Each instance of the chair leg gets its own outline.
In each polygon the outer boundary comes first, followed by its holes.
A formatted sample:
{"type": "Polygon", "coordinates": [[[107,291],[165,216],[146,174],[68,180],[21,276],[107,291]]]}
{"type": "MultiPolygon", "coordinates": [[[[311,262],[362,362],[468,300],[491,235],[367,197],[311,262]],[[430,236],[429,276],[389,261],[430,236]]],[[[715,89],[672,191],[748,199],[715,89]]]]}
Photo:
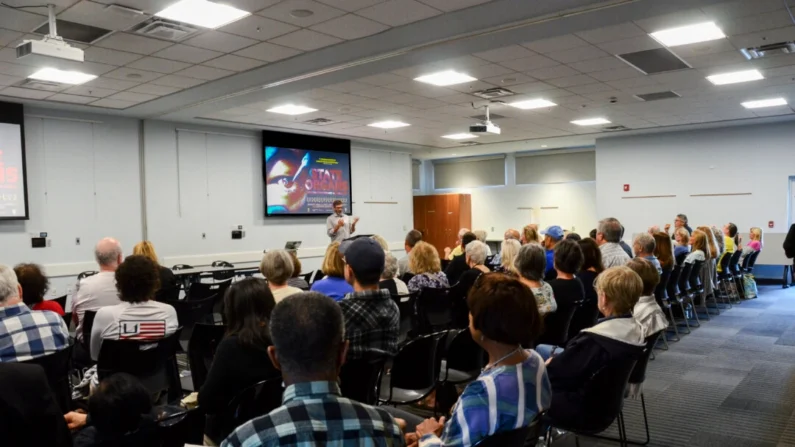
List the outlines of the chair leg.
{"type": "Polygon", "coordinates": [[[700,327],[700,321],[698,315],[697,307],[694,302],[693,295],[685,293],[684,299],[688,301],[693,311],[693,315],[695,322],[692,326],[693,327],[700,327]]]}
{"type": "Polygon", "coordinates": [[[689,334],[692,332],[691,329],[689,322],[686,316],[685,308],[682,300],[677,298],[676,301],[678,303],[683,315],[683,318],[687,331],[682,333],[689,334]]]}
{"type": "Polygon", "coordinates": [[[650,441],[650,432],[648,422],[647,412],[646,410],[644,394],[643,395],[642,390],[640,395],[643,415],[646,434],[646,439],[644,443],[641,445],[647,445],[650,441]]]}
{"type": "MultiPolygon", "coordinates": [[[[680,341],[680,338],[677,325],[672,311],[672,307],[669,302],[667,308],[670,320],[670,328],[672,328],[674,333],[674,338],[670,341],[676,341],[676,342],[680,341]]],[[[668,328],[666,328],[665,338],[667,339],[668,328]]]]}

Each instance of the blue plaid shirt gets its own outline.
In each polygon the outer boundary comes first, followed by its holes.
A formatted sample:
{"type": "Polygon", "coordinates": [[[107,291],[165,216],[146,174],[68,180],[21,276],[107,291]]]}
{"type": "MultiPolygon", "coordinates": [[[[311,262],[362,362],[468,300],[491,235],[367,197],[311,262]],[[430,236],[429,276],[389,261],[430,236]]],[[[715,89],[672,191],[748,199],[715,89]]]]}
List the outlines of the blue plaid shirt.
{"type": "Polygon", "coordinates": [[[392,416],[382,409],[366,405],[341,397],[339,386],[333,382],[318,381],[294,384],[287,387],[283,395],[283,405],[266,415],[252,420],[238,427],[220,446],[225,447],[293,446],[298,447],[327,446],[332,447],[393,447],[405,445],[403,434],[392,416]]]}
{"type": "Polygon", "coordinates": [[[485,372],[467,386],[456,404],[440,438],[433,434],[424,435],[420,440],[420,447],[459,446],[468,447],[479,443],[487,437],[501,432],[505,432],[528,426],[536,417],[539,412],[549,408],[551,401],[551,387],[543,359],[532,350],[528,350],[529,357],[520,364],[508,366],[499,366],[485,372]]]}
{"type": "Polygon", "coordinates": [[[0,362],[20,362],[47,355],[63,349],[69,345],[69,336],[68,329],[62,317],[52,311],[32,311],[23,302],[0,308],[0,362]]]}

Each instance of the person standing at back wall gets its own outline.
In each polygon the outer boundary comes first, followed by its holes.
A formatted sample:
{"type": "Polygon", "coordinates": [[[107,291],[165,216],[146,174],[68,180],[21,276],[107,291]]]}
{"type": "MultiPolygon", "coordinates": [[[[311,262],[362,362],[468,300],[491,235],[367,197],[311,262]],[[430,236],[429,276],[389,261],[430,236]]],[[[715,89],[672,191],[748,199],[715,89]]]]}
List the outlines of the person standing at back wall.
{"type": "Polygon", "coordinates": [[[326,222],[327,234],[330,238],[331,242],[341,242],[351,236],[356,231],[355,228],[359,219],[358,217],[352,218],[344,214],[344,208],[342,200],[335,200],[332,204],[334,211],[335,212],[328,217],[326,222]]]}

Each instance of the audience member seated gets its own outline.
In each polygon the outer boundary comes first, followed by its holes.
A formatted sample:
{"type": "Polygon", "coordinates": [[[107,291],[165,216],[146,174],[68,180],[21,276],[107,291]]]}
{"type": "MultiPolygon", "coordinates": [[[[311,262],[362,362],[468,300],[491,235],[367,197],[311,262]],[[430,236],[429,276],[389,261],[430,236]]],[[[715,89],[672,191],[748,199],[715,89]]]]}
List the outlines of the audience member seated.
{"type": "Polygon", "coordinates": [[[24,292],[17,280],[14,270],[6,266],[0,265],[0,362],[21,362],[48,355],[66,348],[69,344],[69,333],[66,324],[59,315],[53,312],[31,310],[23,301],[24,292]]]}
{"type": "MultiPolygon", "coordinates": [[[[723,226],[723,232],[724,248],[722,252],[721,259],[728,254],[729,255],[733,254],[739,244],[738,230],[736,225],[731,222],[723,226]]],[[[722,271],[719,259],[717,269],[720,273],[722,271]]]]}
{"type": "MultiPolygon", "coordinates": [[[[504,237],[503,241],[512,240],[520,241],[520,234],[518,230],[513,229],[509,229],[504,233],[504,237]]],[[[492,260],[491,265],[500,267],[502,264],[502,253],[497,253],[492,260]]]]}
{"type": "Polygon", "coordinates": [[[621,247],[629,257],[630,259],[633,257],[633,253],[631,247],[623,241],[623,238],[625,233],[625,229],[623,225],[621,225],[620,237],[618,242],[621,247]]]}
{"type": "Polygon", "coordinates": [[[723,233],[721,229],[714,225],[710,227],[712,231],[718,246],[718,251],[717,256],[720,257],[723,253],[725,249],[725,243],[723,233]]]}
{"type": "MultiPolygon", "coordinates": [[[[688,217],[684,214],[678,214],[675,218],[674,225],[674,231],[676,231],[680,228],[684,228],[688,233],[688,234],[692,234],[693,230],[688,224],[688,217]]],[[[667,223],[664,228],[666,234],[670,233],[671,225],[667,223]]],[[[671,236],[672,240],[675,236],[675,233],[671,236]]]]}
{"type": "Polygon", "coordinates": [[[303,292],[299,288],[288,285],[288,280],[292,277],[293,271],[293,262],[287,251],[282,249],[268,251],[264,254],[260,264],[260,270],[267,281],[274,298],[277,303],[283,299],[294,294],[303,292]]]}
{"type": "Polygon", "coordinates": [[[714,294],[714,289],[716,288],[717,274],[717,263],[720,253],[718,250],[718,243],[710,227],[704,226],[700,226],[696,228],[705,234],[707,241],[707,246],[709,250],[705,252],[706,261],[700,273],[700,278],[704,288],[705,297],[714,294]]]}
{"type": "Polygon", "coordinates": [[[686,256],[686,254],[690,252],[690,247],[689,243],[690,239],[690,233],[685,227],[681,227],[676,229],[673,236],[676,243],[674,250],[674,258],[681,256],[679,255],[686,256]]]}
{"type": "Polygon", "coordinates": [[[438,252],[434,246],[425,242],[419,242],[412,250],[409,256],[409,270],[415,274],[411,279],[407,285],[410,292],[415,292],[425,288],[446,288],[450,285],[446,276],[441,270],[441,263],[438,252]]]}
{"type": "Polygon", "coordinates": [[[574,315],[571,322],[569,334],[571,338],[585,328],[591,327],[596,324],[596,321],[599,316],[598,305],[598,299],[594,285],[599,274],[604,271],[600,250],[594,239],[587,238],[578,242],[583,254],[583,263],[577,275],[583,285],[584,293],[584,301],[580,308],[574,315]]]}
{"type": "Polygon", "coordinates": [[[179,290],[179,284],[172,270],[159,264],[159,259],[152,243],[148,241],[142,241],[134,246],[133,251],[133,255],[140,255],[145,256],[154,262],[158,267],[160,282],[160,286],[154,298],[158,301],[162,301],[165,299],[173,299],[178,298],[179,290]]]}
{"type": "Polygon", "coordinates": [[[550,387],[542,358],[531,349],[523,349],[521,345],[530,346],[541,330],[541,319],[534,302],[533,294],[516,279],[497,274],[487,274],[473,288],[468,298],[470,321],[469,330],[474,341],[487,352],[489,361],[478,378],[467,385],[452,411],[452,416],[446,421],[429,419],[417,426],[415,434],[406,434],[409,444],[418,438],[421,447],[476,445],[490,436],[528,426],[539,413],[550,407],[550,387]]]}
{"type": "Polygon", "coordinates": [[[69,412],[64,417],[70,429],[81,429],[74,437],[74,447],[92,447],[109,446],[130,447],[156,438],[156,424],[149,392],[138,379],[126,373],[116,373],[102,381],[88,400],[88,414],[69,412]],[[133,433],[137,434],[134,438],[123,439],[133,433]]]}
{"type": "Polygon", "coordinates": [[[363,238],[344,245],[345,271],[345,278],[353,286],[354,292],[347,295],[339,304],[344,318],[345,338],[349,344],[347,360],[366,359],[379,359],[385,356],[391,357],[397,354],[397,344],[399,332],[400,314],[399,309],[387,290],[379,288],[379,282],[385,263],[385,252],[373,239],[363,238]]]}
{"type": "Polygon", "coordinates": [[[404,248],[407,255],[399,260],[399,264],[398,275],[400,277],[407,273],[412,273],[409,269],[409,255],[414,246],[419,242],[422,241],[422,234],[419,230],[413,229],[407,233],[404,243],[404,248]]]}
{"type": "Polygon", "coordinates": [[[11,447],[15,446],[38,447],[72,447],[72,438],[66,424],[61,410],[49,385],[47,377],[42,367],[37,365],[7,362],[0,358],[0,418],[0,432],[2,436],[3,445],[11,447]]]}
{"type": "Polygon", "coordinates": [[[577,242],[583,239],[582,238],[578,233],[577,233],[571,232],[567,234],[566,233],[565,239],[567,240],[571,240],[577,242]]]}
{"type": "Polygon", "coordinates": [[[551,226],[542,232],[544,239],[542,243],[545,249],[546,263],[545,280],[549,281],[549,280],[554,279],[556,274],[554,266],[555,248],[556,244],[564,238],[564,230],[559,226],[551,226]]]}
{"type": "Polygon", "coordinates": [[[448,247],[444,248],[445,259],[450,260],[454,259],[454,257],[459,256],[463,254],[463,250],[461,246],[462,239],[464,235],[470,232],[470,230],[466,228],[459,229],[456,245],[452,250],[448,247]]]}
{"type": "Polygon", "coordinates": [[[466,246],[477,239],[476,235],[472,232],[468,232],[461,237],[462,254],[454,257],[447,266],[444,272],[451,284],[456,284],[459,280],[460,276],[469,268],[467,263],[465,249],[466,246]]]}
{"type": "Polygon", "coordinates": [[[516,257],[521,247],[522,247],[519,241],[514,239],[503,240],[501,247],[501,254],[500,265],[497,270],[500,272],[507,274],[517,274],[514,266],[516,257]]]}
{"type": "Polygon", "coordinates": [[[538,244],[532,243],[521,247],[515,261],[515,268],[518,273],[520,282],[530,288],[535,299],[539,312],[542,316],[546,314],[557,310],[557,304],[555,300],[554,292],[549,284],[543,281],[544,273],[546,266],[546,258],[544,248],[538,244]]]}
{"type": "Polygon", "coordinates": [[[697,261],[706,261],[707,252],[709,251],[707,235],[702,230],[695,230],[692,234],[690,239],[691,251],[684,260],[685,264],[690,263],[694,263],[697,261]]]}
{"type": "Polygon", "coordinates": [[[220,443],[224,434],[220,433],[220,422],[215,415],[225,410],[230,401],[244,389],[263,380],[280,375],[268,358],[266,349],[272,345],[269,330],[270,315],[275,305],[275,300],[265,280],[260,278],[248,278],[231,285],[224,299],[224,312],[227,329],[224,339],[218,344],[213,361],[204,384],[198,394],[198,403],[208,416],[205,431],[208,438],[216,445],[220,443]]]}
{"type": "MultiPolygon", "coordinates": [[[[746,246],[742,248],[742,254],[740,258],[741,264],[747,255],[760,251],[763,247],[763,233],[761,228],[757,227],[752,227],[749,232],[750,241],[746,246]]],[[[24,284],[23,289],[24,291],[24,284]]]]}
{"type": "Polygon", "coordinates": [[[116,305],[101,307],[96,314],[91,333],[90,348],[91,358],[97,361],[103,339],[124,339],[137,340],[158,339],[175,332],[178,327],[178,319],[175,309],[170,305],[153,300],[159,285],[159,274],[157,266],[153,261],[143,255],[131,255],[116,269],[115,275],[116,285],[121,303],[116,305]],[[144,328],[141,323],[148,323],[144,328]]]}
{"type": "MultiPolygon", "coordinates": [[[[75,336],[78,340],[82,340],[83,332],[82,327],[83,317],[86,310],[97,310],[103,307],[120,304],[119,293],[116,287],[115,272],[122,260],[122,248],[118,241],[112,238],[104,238],[97,243],[95,250],[95,257],[99,267],[99,273],[80,280],[77,285],[72,300],[72,313],[75,324],[75,336]]],[[[88,339],[83,342],[89,344],[88,339]]]]}
{"type": "MultiPolygon", "coordinates": [[[[675,259],[673,251],[673,245],[669,236],[663,232],[657,232],[652,235],[654,239],[655,243],[654,255],[658,260],[662,269],[672,269],[675,264],[675,259]]],[[[689,237],[686,242],[689,251],[689,237]]]]}
{"type": "Polygon", "coordinates": [[[327,248],[321,269],[325,277],[314,282],[311,287],[311,291],[319,292],[337,301],[341,300],[346,294],[354,292],[352,286],[348,284],[344,277],[344,263],[342,255],[339,251],[340,242],[333,242],[327,248]]]}
{"type": "Polygon", "coordinates": [[[622,227],[619,221],[614,218],[606,218],[599,222],[595,240],[600,247],[603,263],[606,268],[617,266],[625,265],[631,258],[619,243],[621,241],[622,227]]]}
{"type": "Polygon", "coordinates": [[[302,277],[302,265],[297,255],[296,250],[287,250],[288,254],[289,254],[292,261],[293,267],[293,272],[291,278],[287,280],[287,285],[293,287],[303,290],[309,290],[309,285],[307,281],[302,277]]]}
{"type": "Polygon", "coordinates": [[[540,238],[538,232],[538,226],[535,224],[530,224],[523,227],[520,241],[522,245],[526,245],[530,243],[540,243],[540,238]]]}
{"type": "Polygon", "coordinates": [[[476,230],[472,232],[477,236],[477,240],[485,244],[486,244],[487,253],[486,256],[491,256],[492,254],[491,248],[488,246],[487,239],[488,233],[484,230],[476,230]]]}
{"type": "Polygon", "coordinates": [[[577,303],[584,301],[585,297],[585,293],[583,283],[575,275],[580,269],[584,262],[584,256],[578,242],[567,240],[562,240],[556,244],[554,252],[554,268],[557,273],[556,279],[548,281],[549,286],[551,286],[558,308],[570,308],[577,305],[577,303]]]}
{"type": "Polygon", "coordinates": [[[640,258],[645,259],[651,263],[657,270],[659,275],[662,273],[662,265],[654,254],[656,247],[656,242],[654,237],[647,233],[640,233],[634,238],[633,245],[633,250],[636,258],[640,258]]]}
{"type": "Polygon", "coordinates": [[[348,351],[348,342],[343,339],[344,324],[342,310],[332,300],[317,293],[308,292],[294,295],[277,304],[271,315],[270,327],[273,346],[268,348],[268,354],[275,367],[281,371],[286,388],[283,394],[283,405],[264,416],[256,418],[240,426],[222,443],[222,447],[264,446],[341,445],[399,446],[404,444],[403,435],[395,420],[386,411],[343,398],[337,380],[348,351]]]}
{"type": "MultiPolygon", "coordinates": [[[[660,275],[656,267],[644,258],[636,257],[626,265],[639,275],[643,283],[643,290],[640,298],[634,308],[632,313],[634,318],[641,328],[642,336],[644,339],[667,328],[668,322],[654,295],[654,291],[660,281],[660,275]]],[[[670,243],[670,238],[664,233],[666,238],[670,243]]]]}
{"type": "Polygon", "coordinates": [[[20,264],[14,267],[14,271],[17,277],[18,283],[22,288],[23,294],[22,298],[24,303],[32,310],[37,311],[52,311],[63,317],[65,311],[58,302],[44,299],[50,286],[48,278],[44,275],[40,266],[36,264],[20,264]]]}
{"type": "Polygon", "coordinates": [[[458,282],[464,290],[468,291],[481,274],[490,273],[490,269],[484,265],[487,254],[487,245],[479,240],[468,243],[465,249],[466,261],[469,269],[462,274],[458,282]]]}
{"type": "Polygon", "coordinates": [[[593,416],[585,406],[583,400],[586,385],[591,377],[611,362],[627,359],[636,359],[641,355],[645,346],[642,330],[631,314],[643,291],[643,284],[641,278],[627,266],[618,266],[606,270],[598,276],[596,285],[600,312],[606,317],[593,327],[583,330],[573,339],[569,341],[565,350],[547,361],[547,369],[552,388],[552,400],[548,414],[553,425],[574,425],[583,420],[593,416]]]}
{"type": "Polygon", "coordinates": [[[388,252],[385,252],[385,259],[384,270],[382,274],[378,285],[380,289],[387,289],[391,295],[405,295],[410,294],[407,285],[402,280],[397,277],[398,269],[398,262],[394,255],[388,252]]]}

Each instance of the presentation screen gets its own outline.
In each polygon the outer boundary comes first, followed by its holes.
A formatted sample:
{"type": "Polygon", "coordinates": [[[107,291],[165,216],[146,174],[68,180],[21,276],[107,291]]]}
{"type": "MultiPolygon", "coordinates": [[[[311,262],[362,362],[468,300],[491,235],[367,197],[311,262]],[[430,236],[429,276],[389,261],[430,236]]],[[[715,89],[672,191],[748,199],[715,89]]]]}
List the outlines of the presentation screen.
{"type": "Polygon", "coordinates": [[[336,200],[342,200],[345,213],[352,213],[350,162],[350,140],[319,137],[268,131],[263,131],[265,200],[266,216],[309,216],[328,215],[333,212],[332,203],[336,200]]]}
{"type": "Polygon", "coordinates": [[[0,220],[23,220],[29,218],[28,212],[25,161],[23,120],[22,104],[0,103],[0,220]]]}

